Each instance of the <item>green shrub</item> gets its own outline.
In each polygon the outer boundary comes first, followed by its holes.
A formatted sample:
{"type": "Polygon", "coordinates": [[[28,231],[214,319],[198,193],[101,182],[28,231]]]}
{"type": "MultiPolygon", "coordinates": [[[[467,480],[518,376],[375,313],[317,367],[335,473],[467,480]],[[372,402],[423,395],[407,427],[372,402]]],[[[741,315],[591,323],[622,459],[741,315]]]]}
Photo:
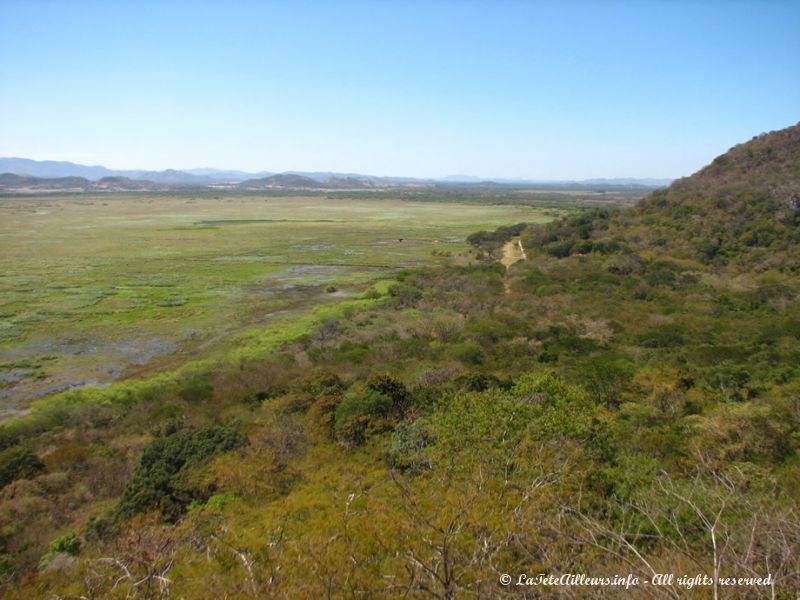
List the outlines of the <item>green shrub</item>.
{"type": "Polygon", "coordinates": [[[411,402],[411,396],[406,387],[400,380],[387,373],[380,373],[371,375],[366,384],[369,389],[376,391],[390,398],[392,402],[391,412],[398,416],[402,415],[408,409],[411,402]]]}
{"type": "Polygon", "coordinates": [[[729,360],[723,360],[716,365],[707,369],[702,378],[702,382],[711,390],[720,394],[721,398],[726,401],[744,401],[755,395],[755,391],[750,384],[752,376],[746,367],[729,360]]]}
{"type": "Polygon", "coordinates": [[[502,226],[497,228],[494,232],[485,231],[480,231],[472,234],[467,237],[467,242],[471,245],[477,247],[483,247],[490,250],[501,245],[515,237],[520,235],[523,230],[527,227],[527,223],[519,223],[512,226],[502,226]]]}
{"type": "Polygon", "coordinates": [[[680,345],[684,343],[684,338],[679,327],[671,324],[660,326],[639,336],[638,341],[640,346],[648,348],[666,348],[680,345]]]}
{"type": "Polygon", "coordinates": [[[213,395],[214,389],[209,380],[208,376],[194,377],[181,383],[178,392],[180,398],[187,402],[203,402],[211,399],[213,395]]]}
{"type": "Polygon", "coordinates": [[[661,285],[668,286],[674,286],[676,279],[675,272],[667,268],[654,268],[649,270],[645,278],[648,284],[652,286],[657,286],[661,285]]]}
{"type": "Polygon", "coordinates": [[[465,364],[470,365],[479,365],[484,363],[485,359],[484,353],[476,343],[472,342],[469,342],[464,344],[459,345],[454,348],[453,353],[456,358],[465,364]]]}
{"type": "Polygon", "coordinates": [[[434,442],[435,438],[419,419],[415,421],[404,421],[399,423],[392,434],[386,453],[386,459],[391,467],[413,475],[418,474],[432,466],[429,459],[425,455],[425,448],[434,442]]]}
{"type": "Polygon", "coordinates": [[[231,503],[239,500],[238,496],[234,494],[219,493],[211,496],[204,505],[204,508],[213,512],[220,512],[225,509],[226,506],[231,503]]]}
{"type": "Polygon", "coordinates": [[[388,426],[388,418],[392,411],[393,403],[392,398],[374,389],[359,386],[346,394],[335,410],[334,424],[337,437],[344,442],[356,444],[363,443],[369,435],[385,430],[388,426]]]}
{"type": "Polygon", "coordinates": [[[243,446],[247,439],[233,426],[208,426],[202,429],[176,433],[168,436],[155,438],[144,451],[139,463],[131,477],[116,509],[117,518],[126,518],[140,512],[158,510],[168,517],[174,519],[181,515],[195,496],[185,483],[185,475],[189,469],[214,455],[243,446]]]}
{"type": "Polygon", "coordinates": [[[70,532],[57,538],[52,542],[48,551],[44,554],[40,560],[39,567],[40,570],[45,568],[56,555],[61,554],[66,554],[72,556],[78,554],[81,546],[81,541],[76,533],[70,532]]]}
{"type": "Polygon", "coordinates": [[[412,285],[404,282],[402,283],[394,284],[389,287],[388,291],[391,298],[391,305],[397,308],[402,308],[413,307],[422,296],[421,290],[412,285]]]}
{"type": "Polygon", "coordinates": [[[576,365],[577,375],[594,403],[605,405],[610,408],[617,408],[620,404],[622,395],[633,375],[633,367],[623,360],[613,357],[603,356],[599,357],[593,356],[583,360],[576,365]]]}
{"type": "Polygon", "coordinates": [[[360,343],[355,343],[349,340],[346,340],[338,347],[336,356],[337,360],[351,362],[355,364],[361,364],[369,354],[369,348],[366,344],[360,343]]]}
{"type": "Polygon", "coordinates": [[[550,370],[523,374],[516,382],[511,393],[519,401],[523,401],[532,405],[531,429],[539,435],[554,436],[575,436],[579,437],[587,435],[591,429],[592,422],[598,411],[583,388],[568,382],[550,370]]]}
{"type": "Polygon", "coordinates": [[[377,290],[373,288],[372,288],[363,293],[363,298],[366,299],[375,300],[381,298],[381,293],[377,290]]]}
{"type": "Polygon", "coordinates": [[[0,489],[15,480],[30,478],[43,469],[44,465],[38,458],[29,448],[22,446],[11,446],[0,453],[0,489]]]}
{"type": "Polygon", "coordinates": [[[310,378],[305,380],[304,390],[314,395],[336,394],[343,391],[346,386],[336,374],[327,370],[319,370],[310,378]]]}
{"type": "Polygon", "coordinates": [[[492,374],[480,372],[472,372],[460,376],[456,378],[456,383],[464,387],[467,391],[474,392],[480,392],[495,388],[502,387],[502,383],[499,378],[492,374]]]}
{"type": "Polygon", "coordinates": [[[552,243],[545,246],[544,248],[548,254],[557,258],[564,258],[571,255],[575,244],[575,239],[569,238],[565,240],[552,243]]]}

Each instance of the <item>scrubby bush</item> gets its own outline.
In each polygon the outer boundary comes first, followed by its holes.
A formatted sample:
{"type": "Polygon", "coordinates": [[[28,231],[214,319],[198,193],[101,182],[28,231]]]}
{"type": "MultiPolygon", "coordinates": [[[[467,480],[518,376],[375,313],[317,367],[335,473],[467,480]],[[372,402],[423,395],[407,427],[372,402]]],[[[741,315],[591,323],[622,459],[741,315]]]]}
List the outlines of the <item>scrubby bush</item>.
{"type": "Polygon", "coordinates": [[[391,467],[409,474],[416,475],[433,466],[425,454],[425,448],[435,442],[435,438],[420,419],[415,421],[404,421],[398,424],[391,436],[386,453],[386,459],[391,467]]]}
{"type": "Polygon", "coordinates": [[[43,464],[35,454],[28,448],[24,446],[12,446],[0,452],[0,489],[15,480],[20,479],[24,479],[32,477],[44,468],[43,464]]]}
{"type": "Polygon", "coordinates": [[[145,449],[116,509],[117,518],[125,518],[137,513],[155,510],[159,511],[169,518],[176,519],[196,496],[186,485],[185,478],[188,470],[216,454],[240,447],[246,443],[246,439],[234,426],[211,426],[197,430],[185,431],[164,437],[155,438],[145,449]]]}
{"type": "Polygon", "coordinates": [[[389,418],[392,412],[393,402],[389,396],[374,389],[364,386],[356,386],[346,394],[341,402],[336,406],[334,423],[337,437],[345,443],[356,444],[363,443],[369,435],[386,430],[389,425],[389,418]]]}
{"type": "Polygon", "coordinates": [[[391,412],[396,416],[401,416],[408,410],[411,400],[411,395],[403,382],[387,373],[378,373],[369,377],[366,383],[368,389],[376,391],[390,398],[392,403],[391,412]]]}
{"type": "Polygon", "coordinates": [[[327,370],[319,370],[305,380],[303,387],[304,391],[316,395],[335,394],[344,390],[346,386],[342,381],[337,374],[327,370]]]}
{"type": "Polygon", "coordinates": [[[418,301],[422,298],[422,292],[412,284],[401,282],[390,286],[388,290],[391,301],[391,305],[396,308],[406,308],[415,306],[418,301]]]}
{"type": "Polygon", "coordinates": [[[46,568],[53,558],[60,554],[64,554],[72,556],[78,554],[81,546],[81,541],[76,533],[70,532],[57,538],[52,542],[48,551],[42,557],[39,564],[40,569],[46,568]]]}
{"type": "Polygon", "coordinates": [[[361,444],[371,435],[387,430],[409,410],[412,402],[412,396],[404,384],[396,378],[386,373],[379,373],[371,376],[365,384],[358,384],[349,390],[335,408],[334,427],[337,438],[347,444],[361,444]]]}
{"type": "Polygon", "coordinates": [[[349,340],[345,340],[337,349],[336,360],[341,361],[348,361],[355,364],[360,364],[365,360],[369,353],[370,349],[366,344],[360,343],[355,343],[349,340]]]}
{"type": "Polygon", "coordinates": [[[548,254],[557,258],[564,258],[571,255],[576,242],[572,237],[567,239],[547,244],[544,248],[548,254]]]}
{"type": "Polygon", "coordinates": [[[209,400],[213,395],[214,389],[207,376],[196,376],[179,383],[178,396],[186,402],[199,403],[209,400]]]}
{"type": "Polygon", "coordinates": [[[648,348],[666,348],[680,345],[684,343],[684,337],[681,330],[677,325],[670,324],[660,326],[640,335],[638,341],[639,345],[648,348]]]}
{"type": "Polygon", "coordinates": [[[456,378],[456,383],[464,387],[467,391],[476,392],[485,391],[494,388],[503,387],[503,382],[493,374],[481,372],[473,372],[462,375],[456,378]]]}
{"type": "Polygon", "coordinates": [[[454,346],[453,355],[460,361],[467,365],[479,365],[483,364],[485,360],[485,356],[480,347],[474,341],[454,346]]]}

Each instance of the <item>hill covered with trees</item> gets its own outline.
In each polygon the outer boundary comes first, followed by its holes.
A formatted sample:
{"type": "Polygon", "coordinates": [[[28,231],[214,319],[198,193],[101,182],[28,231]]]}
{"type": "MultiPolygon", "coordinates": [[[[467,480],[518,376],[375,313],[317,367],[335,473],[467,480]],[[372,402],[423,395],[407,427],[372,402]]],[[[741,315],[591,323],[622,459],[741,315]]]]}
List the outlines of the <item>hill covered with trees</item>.
{"type": "Polygon", "coordinates": [[[783,271],[797,269],[796,245],[798,241],[798,211],[800,207],[800,127],[795,127],[757,137],[745,144],[738,145],[693,176],[678,180],[669,188],[655,192],[633,209],[612,214],[604,211],[583,215],[576,220],[564,221],[533,234],[532,243],[540,245],[551,255],[587,254],[591,252],[618,253],[621,249],[657,253],[699,262],[716,270],[733,268],[763,270],[777,267],[783,271]]]}
{"type": "Polygon", "coordinates": [[[541,593],[571,597],[776,597],[800,590],[800,272],[800,125],[737,146],[704,169],[626,210],[583,210],[545,226],[512,226],[471,236],[477,258],[470,265],[402,272],[388,289],[367,292],[382,302],[324,322],[310,334],[287,343],[270,358],[186,373],[176,380],[135,383],[106,390],[73,392],[39,402],[30,415],[0,429],[0,567],[7,597],[298,597],[525,597],[541,593]],[[658,586],[549,588],[517,586],[519,575],[569,573],[600,577],[707,576],[712,583],[689,590],[677,581],[658,586]],[[503,244],[520,238],[528,257],[506,269],[497,262],[503,244]],[[769,577],[766,585],[731,585],[727,578],[769,577]]]}

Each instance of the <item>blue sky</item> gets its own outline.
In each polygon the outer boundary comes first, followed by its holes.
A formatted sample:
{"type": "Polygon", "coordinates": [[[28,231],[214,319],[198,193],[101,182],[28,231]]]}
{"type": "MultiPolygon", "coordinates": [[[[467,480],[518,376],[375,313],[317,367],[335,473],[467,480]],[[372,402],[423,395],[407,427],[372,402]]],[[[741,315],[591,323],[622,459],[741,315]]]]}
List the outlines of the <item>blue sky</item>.
{"type": "Polygon", "coordinates": [[[732,146],[764,131],[785,127],[800,121],[800,2],[756,1],[563,2],[481,1],[197,2],[0,0],[0,155],[101,164],[114,168],[171,168],[212,167],[252,170],[325,170],[426,177],[453,174],[544,179],[607,177],[674,177],[689,174],[732,146]]]}

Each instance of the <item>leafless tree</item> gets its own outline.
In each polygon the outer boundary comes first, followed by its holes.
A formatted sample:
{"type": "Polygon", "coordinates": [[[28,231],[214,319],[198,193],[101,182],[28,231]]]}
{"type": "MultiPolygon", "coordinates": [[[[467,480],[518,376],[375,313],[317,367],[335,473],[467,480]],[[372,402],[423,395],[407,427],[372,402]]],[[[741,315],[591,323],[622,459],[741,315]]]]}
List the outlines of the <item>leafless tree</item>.
{"type": "MultiPolygon", "coordinates": [[[[720,577],[772,577],[772,587],[750,587],[746,590],[725,588],[726,595],[737,594],[777,597],[781,590],[800,589],[800,522],[794,509],[770,510],[768,492],[754,496],[750,489],[748,475],[735,468],[726,473],[714,468],[699,452],[696,457],[696,471],[690,479],[679,479],[665,472],[661,473],[652,489],[633,500],[615,500],[615,519],[602,518],[581,508],[581,502],[562,508],[579,526],[575,540],[598,549],[618,563],[626,565],[645,578],[664,572],[664,563],[692,565],[712,579],[711,592],[715,600],[722,596],[720,577]]],[[[669,586],[649,586],[650,593],[678,599],[684,591],[676,584],[669,586]]]]}

